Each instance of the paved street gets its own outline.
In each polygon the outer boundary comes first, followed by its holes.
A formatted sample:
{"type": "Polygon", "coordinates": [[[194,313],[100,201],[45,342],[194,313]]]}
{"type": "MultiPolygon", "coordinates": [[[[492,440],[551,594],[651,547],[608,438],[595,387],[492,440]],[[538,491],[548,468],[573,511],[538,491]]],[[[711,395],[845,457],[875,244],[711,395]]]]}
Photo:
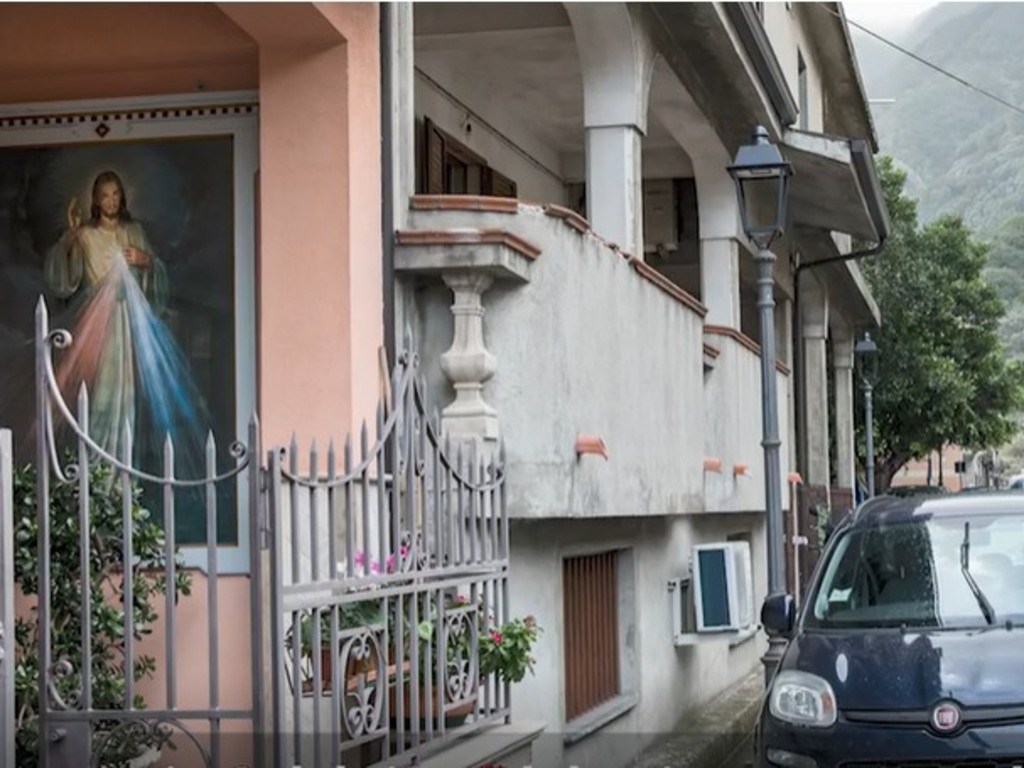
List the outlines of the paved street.
{"type": "Polygon", "coordinates": [[[750,768],[753,764],[753,746],[752,737],[745,740],[742,744],[728,761],[724,764],[723,768],[750,768]]]}

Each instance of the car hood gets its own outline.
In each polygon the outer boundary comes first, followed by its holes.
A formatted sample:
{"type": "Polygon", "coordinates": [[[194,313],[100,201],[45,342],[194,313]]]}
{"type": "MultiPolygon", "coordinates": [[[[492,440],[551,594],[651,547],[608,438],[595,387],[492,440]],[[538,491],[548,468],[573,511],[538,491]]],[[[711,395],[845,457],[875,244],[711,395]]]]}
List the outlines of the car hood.
{"type": "Polygon", "coordinates": [[[1024,664],[1020,663],[1020,650],[1024,642],[1024,629],[1008,630],[1001,627],[986,630],[924,633],[902,632],[898,630],[849,633],[804,633],[793,638],[782,668],[801,670],[823,677],[832,685],[840,710],[897,709],[927,708],[944,698],[953,698],[965,706],[1024,704],[1024,664]]]}

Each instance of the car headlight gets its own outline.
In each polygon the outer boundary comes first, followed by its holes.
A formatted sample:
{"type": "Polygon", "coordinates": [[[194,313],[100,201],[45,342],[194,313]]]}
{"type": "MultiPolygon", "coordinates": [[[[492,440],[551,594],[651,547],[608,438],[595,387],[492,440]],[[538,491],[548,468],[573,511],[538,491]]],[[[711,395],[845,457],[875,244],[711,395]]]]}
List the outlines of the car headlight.
{"type": "Polygon", "coordinates": [[[772,685],[769,701],[769,711],[777,719],[797,725],[812,727],[828,727],[834,724],[837,718],[836,698],[831,686],[825,679],[809,673],[791,670],[777,672],[772,685]]]}

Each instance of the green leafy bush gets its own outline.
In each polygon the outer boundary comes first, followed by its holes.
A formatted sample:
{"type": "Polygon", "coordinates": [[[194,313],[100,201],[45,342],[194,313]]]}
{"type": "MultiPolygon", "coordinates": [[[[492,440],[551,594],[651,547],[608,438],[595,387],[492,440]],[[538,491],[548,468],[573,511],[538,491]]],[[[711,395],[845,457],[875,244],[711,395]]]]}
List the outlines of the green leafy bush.
{"type": "MultiPolygon", "coordinates": [[[[99,463],[89,468],[89,588],[91,603],[91,707],[96,710],[125,709],[124,554],[124,504],[121,480],[108,465],[99,463]]],[[[53,679],[54,690],[68,706],[75,707],[82,687],[82,586],[78,482],[50,484],[50,612],[52,661],[63,668],[53,679]]],[[[133,483],[130,490],[132,528],[133,636],[137,642],[152,633],[151,625],[159,617],[154,606],[166,592],[166,542],[162,526],[141,503],[142,489],[133,483]]],[[[17,618],[15,628],[16,660],[17,768],[38,766],[40,658],[38,616],[34,607],[30,614],[17,618]]],[[[37,596],[39,567],[36,471],[31,464],[14,473],[15,581],[25,596],[37,596]]],[[[141,728],[117,728],[120,722],[114,718],[94,724],[94,745],[103,743],[100,766],[123,768],[148,749],[163,747],[167,737],[152,733],[140,740],[141,728]]],[[[131,663],[135,683],[154,674],[156,663],[152,656],[137,653],[131,663]]],[[[190,594],[190,576],[186,570],[177,570],[174,588],[177,596],[190,594]]],[[[135,692],[132,704],[135,709],[145,709],[145,700],[135,692]]]]}

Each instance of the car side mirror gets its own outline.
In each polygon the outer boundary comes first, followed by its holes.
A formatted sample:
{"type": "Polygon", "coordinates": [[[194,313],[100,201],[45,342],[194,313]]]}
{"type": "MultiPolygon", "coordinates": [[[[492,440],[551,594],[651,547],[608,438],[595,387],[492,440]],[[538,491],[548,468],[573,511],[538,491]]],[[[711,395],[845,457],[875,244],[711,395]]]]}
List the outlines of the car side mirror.
{"type": "Polygon", "coordinates": [[[761,611],[761,622],[768,633],[788,636],[792,631],[795,623],[795,601],[791,595],[782,593],[768,595],[763,604],[761,611]]]}

